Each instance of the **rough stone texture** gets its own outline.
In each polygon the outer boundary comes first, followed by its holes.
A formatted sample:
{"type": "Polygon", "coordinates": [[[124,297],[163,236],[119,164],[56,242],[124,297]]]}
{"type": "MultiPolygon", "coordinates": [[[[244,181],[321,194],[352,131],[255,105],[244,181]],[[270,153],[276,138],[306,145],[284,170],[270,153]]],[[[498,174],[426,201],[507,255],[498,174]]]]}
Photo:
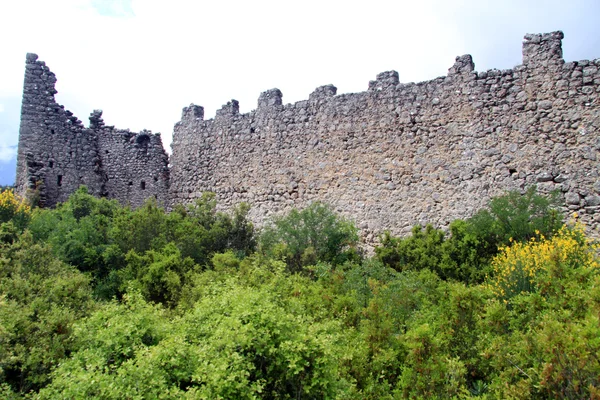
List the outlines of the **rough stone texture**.
{"type": "Polygon", "coordinates": [[[205,120],[203,107],[192,105],[183,109],[182,120],[175,125],[170,169],[159,136],[146,132],[134,133],[105,126],[99,110],[92,112],[89,129],[54,100],[56,78],[34,54],[27,55],[16,186],[21,193],[41,182],[42,203],[50,206],[64,200],[81,184],[87,184],[93,194],[111,197],[135,206],[151,195],[168,204],[192,201],[206,191],[216,192],[222,209],[246,200],[252,205],[251,218],[260,225],[268,216],[318,200],[332,204],[337,210],[355,220],[369,242],[386,228],[397,234],[407,233],[413,225],[429,223],[442,228],[455,218],[464,218],[485,205],[491,196],[536,184],[544,193],[556,189],[564,193],[564,213],[576,212],[597,236],[600,218],[600,170],[598,162],[600,147],[600,59],[565,63],[562,57],[562,32],[526,35],[523,45],[523,64],[512,69],[475,72],[471,55],[458,57],[446,76],[424,82],[402,84],[396,71],[382,72],[368,86],[367,92],[337,95],[334,85],[319,86],[305,101],[283,105],[281,92],[275,88],[260,94],[256,111],[240,115],[238,102],[233,100],[218,110],[214,119],[205,120]]]}
{"type": "Polygon", "coordinates": [[[19,193],[26,194],[29,189],[38,189],[42,206],[52,206],[67,199],[80,185],[85,184],[94,195],[118,199],[121,203],[139,206],[147,198],[153,196],[162,203],[168,203],[169,172],[167,156],[163,148],[160,135],[144,131],[136,133],[105,126],[101,110],[93,110],[88,129],[73,114],[55,101],[55,76],[35,54],[27,54],[18,152],[16,188],[19,193]]]}
{"type": "Polygon", "coordinates": [[[526,35],[523,45],[523,64],[512,69],[475,72],[471,55],[458,57],[446,76],[425,82],[401,84],[396,71],[382,72],[370,83],[367,92],[337,95],[333,85],[319,87],[304,101],[283,105],[281,91],[273,89],[260,94],[256,111],[240,115],[238,102],[233,100],[217,111],[215,119],[203,120],[203,108],[195,105],[184,108],[181,121],[174,126],[170,197],[174,203],[191,201],[205,191],[216,192],[221,206],[227,208],[244,200],[252,204],[251,217],[259,224],[270,215],[317,200],[328,202],[341,212],[353,218],[369,240],[386,228],[397,234],[407,233],[413,225],[428,223],[444,228],[453,219],[466,217],[486,204],[490,197],[512,189],[522,189],[535,184],[544,192],[557,189],[564,193],[566,212],[578,211],[581,219],[596,231],[600,222],[600,169],[598,163],[600,116],[600,60],[565,63],[562,57],[562,31],[546,34],[526,35]]]}

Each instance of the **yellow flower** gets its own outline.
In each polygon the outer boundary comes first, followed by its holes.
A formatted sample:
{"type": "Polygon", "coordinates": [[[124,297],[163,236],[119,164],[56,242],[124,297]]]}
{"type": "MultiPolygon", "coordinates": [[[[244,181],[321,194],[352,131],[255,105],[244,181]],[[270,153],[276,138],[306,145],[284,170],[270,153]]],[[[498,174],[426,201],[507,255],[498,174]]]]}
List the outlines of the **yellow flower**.
{"type": "Polygon", "coordinates": [[[510,247],[502,248],[492,262],[494,274],[488,281],[493,292],[499,297],[505,299],[510,298],[521,292],[542,291],[550,286],[552,279],[544,279],[552,276],[552,272],[558,264],[565,268],[573,268],[600,269],[600,263],[595,254],[595,248],[585,240],[584,229],[582,225],[578,223],[570,228],[563,226],[550,240],[541,235],[538,241],[533,238],[527,243],[515,243],[510,247]]]}
{"type": "Polygon", "coordinates": [[[7,190],[0,193],[0,222],[6,222],[10,220],[16,216],[28,216],[31,212],[31,208],[26,204],[25,200],[18,196],[14,194],[13,190],[7,190]]]}

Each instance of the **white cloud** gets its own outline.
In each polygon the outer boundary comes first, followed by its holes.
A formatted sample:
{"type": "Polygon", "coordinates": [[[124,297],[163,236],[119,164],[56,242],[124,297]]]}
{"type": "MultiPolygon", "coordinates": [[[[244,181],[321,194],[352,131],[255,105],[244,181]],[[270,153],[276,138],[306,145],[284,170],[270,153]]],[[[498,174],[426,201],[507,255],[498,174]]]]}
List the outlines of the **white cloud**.
{"type": "Polygon", "coordinates": [[[15,145],[7,145],[3,143],[0,143],[0,162],[1,162],[5,163],[10,161],[15,158],[16,158],[17,152],[17,146],[15,145]]]}
{"type": "Polygon", "coordinates": [[[2,123],[0,119],[0,162],[5,163],[10,161],[15,158],[16,158],[17,152],[18,135],[7,125],[2,123]]]}
{"type": "Polygon", "coordinates": [[[134,14],[131,5],[131,0],[91,0],[91,5],[100,15],[112,17],[132,17],[134,14]]]}

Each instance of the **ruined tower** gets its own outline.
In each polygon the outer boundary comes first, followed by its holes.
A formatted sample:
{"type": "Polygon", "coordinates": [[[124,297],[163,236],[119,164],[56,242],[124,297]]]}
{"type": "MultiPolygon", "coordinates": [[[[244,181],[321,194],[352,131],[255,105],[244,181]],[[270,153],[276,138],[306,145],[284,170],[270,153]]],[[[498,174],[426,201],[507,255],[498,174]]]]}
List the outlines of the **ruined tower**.
{"type": "Polygon", "coordinates": [[[139,206],[147,197],[155,197],[159,202],[167,203],[169,181],[168,158],[163,148],[160,135],[145,131],[134,133],[127,130],[118,130],[104,124],[101,110],[95,110],[90,117],[89,127],[85,127],[79,119],[55,101],[55,86],[56,78],[43,61],[38,61],[38,55],[27,53],[18,149],[16,189],[19,194],[26,195],[33,192],[39,193],[40,205],[51,206],[63,201],[81,185],[86,185],[91,194],[118,199],[121,203],[139,206]]]}

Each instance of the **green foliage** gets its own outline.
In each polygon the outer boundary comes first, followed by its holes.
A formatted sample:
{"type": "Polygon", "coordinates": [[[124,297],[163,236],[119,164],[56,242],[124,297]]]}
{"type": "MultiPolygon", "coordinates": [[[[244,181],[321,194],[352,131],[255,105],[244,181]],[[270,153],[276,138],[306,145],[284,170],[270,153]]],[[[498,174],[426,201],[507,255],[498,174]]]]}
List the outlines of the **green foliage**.
{"type": "Polygon", "coordinates": [[[225,287],[223,291],[200,301],[186,320],[189,325],[188,335],[194,338],[204,358],[212,361],[198,366],[195,375],[200,386],[197,393],[202,397],[243,398],[327,398],[333,396],[337,387],[335,358],[332,352],[339,331],[335,325],[311,323],[309,317],[290,313],[280,299],[269,291],[235,287],[225,287]]]}
{"type": "Polygon", "coordinates": [[[180,249],[184,257],[191,257],[197,264],[204,265],[208,263],[212,254],[230,249],[242,256],[250,254],[255,249],[254,227],[248,219],[249,207],[245,202],[233,209],[233,218],[223,213],[216,212],[216,202],[214,193],[204,193],[202,197],[193,203],[186,206],[176,206],[174,210],[169,216],[168,226],[165,232],[172,231],[167,237],[168,241],[173,241],[180,249]]]}
{"type": "Polygon", "coordinates": [[[63,361],[52,374],[52,383],[40,391],[40,399],[71,398],[100,398],[107,399],[130,398],[158,398],[163,389],[160,385],[162,377],[154,375],[152,370],[142,371],[136,368],[136,360],[149,354],[150,350],[164,339],[172,328],[160,308],[147,304],[140,295],[134,292],[124,296],[123,303],[111,302],[106,304],[89,317],[79,323],[75,328],[73,334],[73,355],[67,360],[63,361]]]}
{"type": "Polygon", "coordinates": [[[488,209],[481,210],[468,220],[455,220],[450,225],[450,235],[429,225],[424,228],[415,225],[411,236],[404,238],[392,237],[388,232],[383,235],[380,246],[375,249],[378,258],[387,265],[398,270],[422,269],[429,268],[444,279],[451,279],[471,283],[480,283],[490,271],[490,261],[498,252],[499,246],[505,246],[513,241],[522,242],[540,235],[551,237],[562,225],[562,216],[552,207],[556,204],[555,195],[548,197],[537,194],[534,186],[522,194],[514,191],[492,199],[488,209]]]}
{"type": "Polygon", "coordinates": [[[248,205],[240,205],[231,216],[216,211],[215,195],[207,194],[192,204],[167,212],[151,201],[135,211],[92,196],[82,189],[54,210],[34,210],[27,231],[12,218],[0,225],[0,398],[105,398],[238,398],[242,399],[323,398],[358,399],[445,398],[600,398],[600,267],[596,247],[588,242],[580,226],[556,229],[557,219],[548,200],[529,192],[522,196],[511,193],[490,203],[490,207],[469,219],[452,221],[449,235],[430,226],[414,228],[412,236],[402,239],[386,235],[374,258],[358,258],[356,228],[319,203],[276,220],[260,237],[260,252],[254,253],[254,229],[247,219],[248,205]]]}
{"type": "MultiPolygon", "coordinates": [[[[148,258],[156,258],[158,254],[167,251],[169,258],[175,247],[182,261],[189,258],[199,265],[207,265],[214,253],[230,250],[235,252],[241,257],[252,252],[255,246],[254,228],[247,218],[249,207],[244,203],[233,210],[233,216],[217,212],[214,194],[207,193],[191,205],[177,207],[169,214],[151,198],[141,207],[134,210],[122,207],[115,201],[96,198],[89,194],[86,188],[82,187],[71,196],[68,201],[53,209],[36,209],[29,227],[36,240],[49,243],[55,255],[62,260],[92,275],[96,294],[99,298],[108,299],[121,296],[125,288],[129,286],[128,279],[134,279],[133,285],[140,285],[141,279],[138,272],[133,272],[141,262],[132,255],[126,256],[131,253],[143,258],[146,252],[150,252],[148,258]]],[[[141,290],[150,300],[173,302],[174,291],[185,279],[183,275],[192,268],[187,261],[181,265],[155,271],[159,276],[163,272],[170,276],[147,280],[142,286],[147,288],[161,281],[171,289],[168,301],[165,293],[160,294],[154,290],[141,290]]],[[[149,262],[145,264],[158,268],[159,263],[149,262]]]]}
{"type": "Polygon", "coordinates": [[[427,323],[410,330],[405,336],[406,345],[408,352],[402,374],[399,379],[397,393],[404,398],[449,398],[462,397],[466,396],[465,379],[466,370],[462,361],[457,357],[449,357],[444,348],[443,338],[438,335],[427,323]]]}
{"type": "Polygon", "coordinates": [[[126,267],[118,273],[122,284],[121,290],[125,291],[129,287],[139,290],[149,301],[175,306],[178,302],[181,290],[188,275],[198,268],[190,257],[183,258],[180,251],[172,242],[159,251],[150,250],[140,255],[132,249],[126,256],[126,267]]]}
{"type": "Polygon", "coordinates": [[[491,245],[496,244],[494,248],[488,248],[495,256],[498,246],[509,244],[510,239],[519,242],[527,241],[540,235],[550,238],[563,224],[563,218],[556,208],[558,204],[558,193],[554,192],[548,196],[538,194],[534,185],[522,194],[517,191],[511,191],[502,196],[492,198],[489,204],[489,208],[478,211],[469,221],[476,236],[481,237],[491,245]]]}
{"type": "Polygon", "coordinates": [[[261,251],[269,256],[284,259],[292,272],[302,271],[304,267],[314,264],[318,261],[341,264],[350,259],[358,259],[356,247],[358,240],[357,228],[349,221],[337,215],[327,205],[315,202],[306,208],[300,211],[293,209],[286,216],[274,219],[272,224],[264,229],[260,238],[261,251]]]}
{"type": "Polygon", "coordinates": [[[23,230],[29,221],[31,214],[31,209],[26,201],[14,193],[15,192],[11,189],[0,191],[0,224],[11,222],[16,227],[20,230],[23,230]]]}
{"type": "Polygon", "coordinates": [[[435,229],[432,225],[427,225],[424,231],[421,226],[412,227],[412,235],[404,239],[394,238],[387,232],[383,235],[381,247],[376,248],[376,253],[381,261],[387,265],[392,266],[400,271],[412,269],[417,270],[428,268],[435,270],[442,261],[445,256],[442,246],[445,240],[445,235],[443,231],[435,229]]]}
{"type": "Polygon", "coordinates": [[[600,393],[600,361],[597,356],[600,352],[600,290],[600,262],[597,256],[597,248],[586,241],[580,227],[569,229],[562,228],[552,239],[533,240],[504,249],[494,261],[498,274],[487,282],[499,301],[488,305],[486,312],[489,320],[482,328],[488,332],[484,356],[492,360],[492,366],[496,377],[489,386],[502,397],[516,396],[517,392],[524,396],[535,398],[597,398],[600,393]],[[520,269],[526,273],[530,283],[525,290],[508,292],[506,283],[514,282],[513,277],[516,269],[520,269]]]}
{"type": "Polygon", "coordinates": [[[113,219],[118,212],[120,208],[117,202],[104,199],[98,199],[89,194],[86,188],[82,187],[72,195],[68,201],[60,205],[55,210],[45,209],[36,209],[28,227],[36,241],[48,243],[57,257],[65,262],[75,266],[82,271],[91,273],[95,280],[102,280],[109,274],[112,269],[118,268],[123,264],[124,254],[116,251],[111,242],[110,231],[113,219]]]}
{"type": "Polygon", "coordinates": [[[77,326],[74,335],[75,351],[72,357],[60,365],[53,374],[52,383],[40,392],[40,398],[157,398],[181,398],[185,393],[192,398],[331,398],[347,385],[337,379],[335,357],[336,339],[341,333],[337,324],[329,322],[325,324],[315,323],[308,316],[291,313],[284,300],[269,290],[244,287],[234,283],[229,283],[219,287],[197,303],[193,309],[181,318],[168,319],[159,308],[150,306],[135,292],[124,298],[123,304],[109,303],[77,326]]]}
{"type": "Polygon", "coordinates": [[[12,244],[0,245],[0,382],[9,385],[13,391],[24,393],[38,389],[47,383],[49,379],[48,373],[71,351],[70,337],[74,322],[94,308],[88,278],[70,266],[66,265],[53,257],[47,246],[34,244],[30,234],[25,234],[12,244]]]}
{"type": "Polygon", "coordinates": [[[366,260],[361,263],[348,263],[344,265],[343,282],[342,286],[343,290],[355,297],[359,304],[367,306],[373,295],[372,289],[372,285],[376,282],[383,284],[388,283],[399,275],[394,270],[386,266],[377,260],[366,260]]]}

